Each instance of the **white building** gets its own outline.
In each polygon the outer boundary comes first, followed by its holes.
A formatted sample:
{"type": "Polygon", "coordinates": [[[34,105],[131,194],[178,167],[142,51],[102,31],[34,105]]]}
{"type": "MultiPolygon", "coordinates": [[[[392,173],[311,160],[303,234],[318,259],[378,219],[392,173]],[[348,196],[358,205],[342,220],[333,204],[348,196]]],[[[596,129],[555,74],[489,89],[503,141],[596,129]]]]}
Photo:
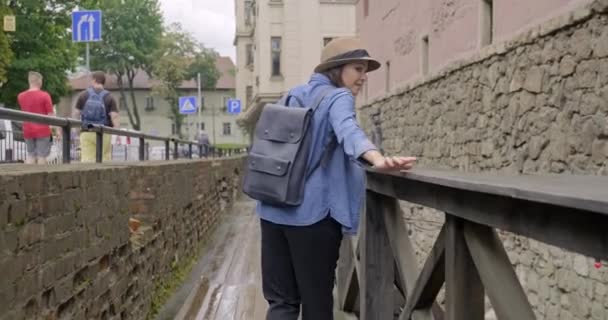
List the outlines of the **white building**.
{"type": "MultiPolygon", "coordinates": [[[[234,64],[229,57],[218,57],[215,63],[220,75],[215,88],[203,88],[202,93],[205,103],[199,124],[197,115],[190,115],[185,120],[182,129],[182,135],[192,138],[201,128],[208,136],[212,144],[232,146],[241,146],[249,142],[236,123],[236,115],[227,112],[226,103],[228,99],[234,98],[235,92],[234,64]]],[[[141,132],[164,136],[169,136],[177,134],[173,121],[169,118],[170,112],[170,107],[166,100],[153,90],[157,80],[149,78],[145,71],[138,71],[134,81],[135,95],[141,122],[141,132]]],[[[72,95],[63,98],[60,104],[60,115],[69,116],[79,94],[89,86],[90,81],[87,75],[70,80],[72,95]]],[[[119,103],[120,107],[125,104],[121,101],[116,77],[109,75],[106,80],[106,87],[119,103]]],[[[184,81],[180,89],[180,96],[197,96],[197,85],[195,80],[184,81]]],[[[121,107],[120,111],[121,127],[130,128],[127,110],[121,107]]],[[[127,100],[131,106],[130,96],[127,91],[127,100]]]]}
{"type": "Polygon", "coordinates": [[[307,82],[314,68],[320,61],[320,54],[324,44],[334,37],[356,36],[356,23],[355,0],[235,0],[236,18],[236,34],[234,42],[237,52],[236,96],[244,102],[245,111],[239,118],[239,124],[249,127],[256,120],[263,105],[278,100],[284,92],[295,86],[307,82]]]}

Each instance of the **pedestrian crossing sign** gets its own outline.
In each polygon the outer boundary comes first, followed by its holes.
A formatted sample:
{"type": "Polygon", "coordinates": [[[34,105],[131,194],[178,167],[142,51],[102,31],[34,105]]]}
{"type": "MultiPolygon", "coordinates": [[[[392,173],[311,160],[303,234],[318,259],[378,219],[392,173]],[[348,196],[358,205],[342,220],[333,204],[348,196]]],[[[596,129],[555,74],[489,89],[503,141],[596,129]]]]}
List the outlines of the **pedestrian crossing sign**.
{"type": "Polygon", "coordinates": [[[180,97],[179,100],[179,110],[180,114],[192,114],[197,112],[196,97],[194,96],[186,96],[184,97],[180,97]]]}

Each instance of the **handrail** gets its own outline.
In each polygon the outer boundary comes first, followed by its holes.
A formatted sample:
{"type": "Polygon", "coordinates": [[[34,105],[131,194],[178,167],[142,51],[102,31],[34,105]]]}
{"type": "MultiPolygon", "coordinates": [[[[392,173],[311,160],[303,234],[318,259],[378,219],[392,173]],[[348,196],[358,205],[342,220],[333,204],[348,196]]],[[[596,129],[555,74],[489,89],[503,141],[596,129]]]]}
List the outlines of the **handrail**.
{"type": "Polygon", "coordinates": [[[130,131],[99,125],[91,125],[83,126],[83,122],[79,120],[65,117],[60,117],[44,115],[21,111],[0,107],[0,119],[31,122],[53,126],[62,127],[62,137],[63,163],[70,163],[71,128],[79,128],[84,131],[92,132],[96,133],[97,144],[96,145],[96,162],[101,163],[103,151],[103,134],[109,134],[130,137],[139,139],[139,161],[145,161],[145,140],[165,141],[165,159],[170,160],[170,143],[174,143],[173,154],[173,158],[177,159],[179,155],[179,144],[188,145],[188,157],[192,158],[192,149],[195,145],[199,150],[199,155],[209,155],[218,156],[238,154],[244,151],[240,149],[230,149],[223,152],[217,152],[215,147],[199,143],[196,141],[187,140],[174,137],[170,137],[147,134],[135,131],[130,131]]]}
{"type": "Polygon", "coordinates": [[[533,239],[592,257],[598,261],[608,259],[608,234],[604,228],[608,223],[608,178],[597,176],[556,175],[504,175],[418,169],[405,173],[383,173],[369,169],[367,173],[366,211],[362,218],[360,234],[357,240],[345,239],[338,264],[338,306],[345,311],[359,311],[361,319],[392,319],[395,308],[394,301],[401,301],[397,308],[400,312],[399,319],[430,319],[479,320],[484,318],[484,295],[488,295],[498,319],[535,319],[534,313],[498,235],[497,229],[533,239]],[[408,235],[408,229],[399,200],[438,210],[445,215],[445,221],[427,258],[423,268],[419,269],[413,245],[408,235]],[[445,282],[445,311],[434,301],[445,282]],[[400,297],[394,300],[395,286],[400,297]]]}

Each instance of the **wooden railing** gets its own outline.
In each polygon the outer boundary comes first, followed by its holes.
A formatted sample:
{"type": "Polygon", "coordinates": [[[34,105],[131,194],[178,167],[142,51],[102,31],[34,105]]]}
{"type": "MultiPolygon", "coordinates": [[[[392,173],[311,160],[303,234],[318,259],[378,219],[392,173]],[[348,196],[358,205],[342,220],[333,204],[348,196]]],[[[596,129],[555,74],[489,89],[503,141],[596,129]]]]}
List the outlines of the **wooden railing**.
{"type": "Polygon", "coordinates": [[[485,312],[484,296],[487,295],[498,319],[526,320],[535,319],[535,315],[496,231],[498,229],[531,238],[601,260],[608,259],[608,177],[594,176],[511,176],[416,170],[410,173],[393,175],[368,172],[366,203],[366,213],[362,216],[361,227],[358,238],[345,237],[341,251],[337,277],[338,297],[336,304],[341,310],[358,313],[361,320],[414,319],[482,320],[485,312]],[[445,212],[445,221],[423,267],[420,271],[399,203],[399,199],[445,212]],[[445,282],[445,310],[436,303],[436,298],[445,282]]]}

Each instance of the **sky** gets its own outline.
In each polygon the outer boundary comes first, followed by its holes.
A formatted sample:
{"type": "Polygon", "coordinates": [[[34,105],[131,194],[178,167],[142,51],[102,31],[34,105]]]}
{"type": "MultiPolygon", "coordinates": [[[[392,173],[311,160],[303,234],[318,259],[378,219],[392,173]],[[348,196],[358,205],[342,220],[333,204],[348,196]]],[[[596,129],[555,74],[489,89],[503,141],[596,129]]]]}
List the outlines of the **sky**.
{"type": "Polygon", "coordinates": [[[180,22],[185,30],[190,32],[208,48],[212,48],[219,52],[222,56],[230,56],[235,62],[235,49],[233,45],[235,27],[234,0],[160,0],[161,6],[166,25],[175,22],[180,22]]]}

